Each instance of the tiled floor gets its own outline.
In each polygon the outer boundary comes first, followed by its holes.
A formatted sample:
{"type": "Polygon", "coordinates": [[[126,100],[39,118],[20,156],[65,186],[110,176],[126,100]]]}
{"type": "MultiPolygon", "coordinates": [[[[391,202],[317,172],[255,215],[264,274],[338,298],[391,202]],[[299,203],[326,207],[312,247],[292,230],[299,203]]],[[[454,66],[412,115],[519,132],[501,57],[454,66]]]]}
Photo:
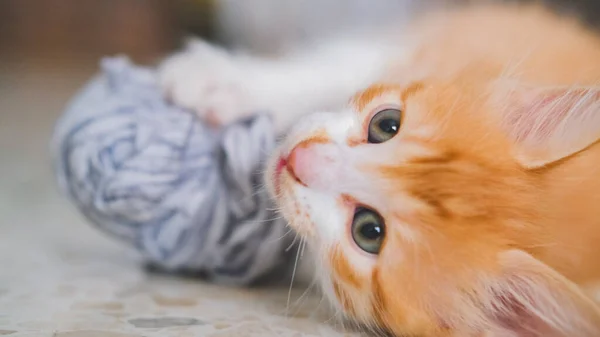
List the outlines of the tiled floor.
{"type": "Polygon", "coordinates": [[[292,306],[287,310],[288,289],[270,289],[252,290],[227,288],[204,284],[196,280],[186,280],[144,273],[134,252],[105,237],[90,227],[56,192],[47,149],[53,123],[69,97],[93,71],[93,67],[59,67],[50,68],[1,65],[0,70],[0,335],[83,337],[110,336],[262,336],[344,336],[327,315],[315,314],[315,308],[325,306],[315,294],[303,295],[303,288],[292,292],[292,306]]]}

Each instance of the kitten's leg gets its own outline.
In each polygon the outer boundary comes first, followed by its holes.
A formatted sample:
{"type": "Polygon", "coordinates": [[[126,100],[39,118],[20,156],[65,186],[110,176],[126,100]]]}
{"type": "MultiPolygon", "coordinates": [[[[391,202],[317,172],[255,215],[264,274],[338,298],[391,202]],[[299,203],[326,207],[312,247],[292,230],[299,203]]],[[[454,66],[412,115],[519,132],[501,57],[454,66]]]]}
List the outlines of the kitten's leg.
{"type": "Polygon", "coordinates": [[[200,41],[192,42],[186,50],[173,56],[163,63],[159,70],[162,86],[175,103],[195,110],[199,115],[219,123],[228,123],[235,119],[253,113],[263,111],[272,113],[279,131],[286,127],[302,114],[332,108],[346,103],[353,93],[368,85],[380,76],[389,56],[381,45],[357,39],[325,44],[319,48],[304,51],[275,59],[261,58],[244,55],[235,55],[219,48],[200,41]]]}

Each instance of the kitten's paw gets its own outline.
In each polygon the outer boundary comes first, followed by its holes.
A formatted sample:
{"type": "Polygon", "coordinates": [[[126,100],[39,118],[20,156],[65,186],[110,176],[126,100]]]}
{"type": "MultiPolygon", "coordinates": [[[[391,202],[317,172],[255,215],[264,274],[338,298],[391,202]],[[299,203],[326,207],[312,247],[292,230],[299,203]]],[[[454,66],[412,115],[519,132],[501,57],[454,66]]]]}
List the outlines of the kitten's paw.
{"type": "Polygon", "coordinates": [[[193,110],[201,117],[212,124],[222,125],[233,121],[249,113],[249,101],[242,72],[231,55],[224,50],[199,40],[189,42],[185,50],[168,58],[159,68],[159,80],[163,91],[174,104],[193,110]]]}

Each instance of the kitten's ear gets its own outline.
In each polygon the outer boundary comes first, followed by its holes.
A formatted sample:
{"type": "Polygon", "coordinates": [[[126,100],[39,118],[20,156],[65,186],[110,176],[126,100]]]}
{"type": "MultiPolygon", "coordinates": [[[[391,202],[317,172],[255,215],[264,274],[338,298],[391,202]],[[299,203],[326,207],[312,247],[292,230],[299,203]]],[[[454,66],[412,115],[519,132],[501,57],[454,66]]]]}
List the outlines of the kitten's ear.
{"type": "Polygon", "coordinates": [[[600,138],[600,87],[538,87],[525,85],[508,81],[503,81],[496,86],[498,103],[501,107],[503,125],[511,139],[515,142],[515,157],[525,168],[538,168],[569,156],[582,150],[594,143],[600,138]]]}
{"type": "Polygon", "coordinates": [[[593,301],[582,292],[579,287],[554,270],[525,252],[518,250],[512,250],[499,255],[501,270],[500,275],[486,282],[485,289],[486,296],[483,301],[483,311],[489,326],[491,337],[593,337],[600,336],[600,312],[593,301]]]}

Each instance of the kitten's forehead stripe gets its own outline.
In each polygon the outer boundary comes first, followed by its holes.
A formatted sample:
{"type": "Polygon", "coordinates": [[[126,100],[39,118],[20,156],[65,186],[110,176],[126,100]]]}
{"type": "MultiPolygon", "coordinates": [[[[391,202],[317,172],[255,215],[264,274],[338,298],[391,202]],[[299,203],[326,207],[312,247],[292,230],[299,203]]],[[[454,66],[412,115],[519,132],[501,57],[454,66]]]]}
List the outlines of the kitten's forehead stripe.
{"type": "Polygon", "coordinates": [[[423,202],[430,207],[437,216],[442,219],[448,219],[452,217],[452,213],[444,204],[443,200],[443,196],[434,192],[427,192],[419,190],[412,190],[412,195],[417,199],[423,202]]]}
{"type": "MultiPolygon", "coordinates": [[[[433,177],[452,175],[456,172],[452,165],[462,159],[460,154],[454,151],[444,151],[430,156],[422,156],[411,158],[408,165],[400,167],[389,167],[383,169],[386,176],[396,177],[402,176],[414,182],[415,179],[422,180],[423,177],[428,177],[434,180],[433,177]]],[[[454,193],[449,194],[447,190],[440,188],[436,185],[429,185],[426,180],[422,183],[416,184],[410,184],[410,188],[406,190],[411,196],[427,205],[440,219],[450,219],[453,215],[453,211],[446,206],[446,199],[454,196],[454,193]]]]}
{"type": "Polygon", "coordinates": [[[444,152],[437,155],[412,158],[409,163],[412,164],[424,164],[422,165],[430,164],[434,165],[447,164],[459,159],[459,153],[452,151],[448,152],[444,152]]]}

